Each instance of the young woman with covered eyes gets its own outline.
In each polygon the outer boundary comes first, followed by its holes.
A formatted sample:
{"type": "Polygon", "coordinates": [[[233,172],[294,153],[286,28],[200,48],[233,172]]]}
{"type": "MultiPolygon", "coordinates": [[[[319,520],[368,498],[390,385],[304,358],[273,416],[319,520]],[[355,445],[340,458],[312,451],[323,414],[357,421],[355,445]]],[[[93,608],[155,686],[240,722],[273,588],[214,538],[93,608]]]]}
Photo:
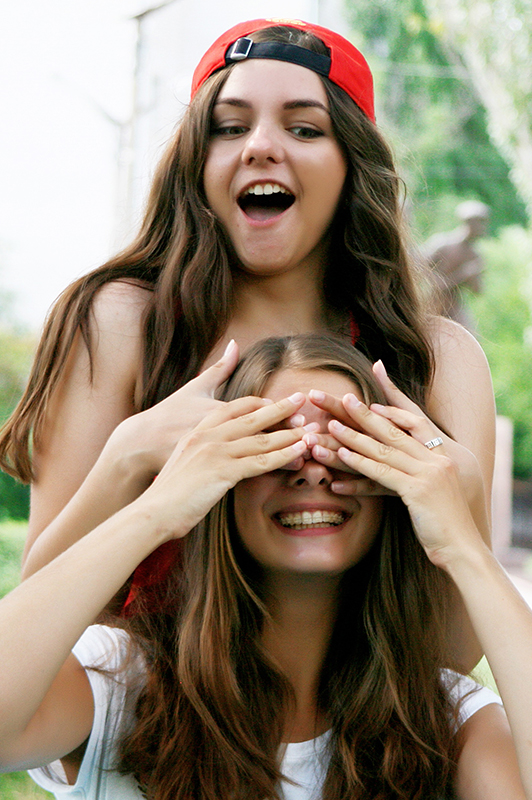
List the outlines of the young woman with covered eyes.
{"type": "MultiPolygon", "coordinates": [[[[349,42],[325,28],[297,21],[282,24],[259,19],[233,27],[208,50],[195,71],[192,100],[156,175],[141,230],[135,242],[115,259],[69,287],[50,314],[25,396],[4,431],[0,445],[1,463],[22,480],[33,480],[31,513],[24,571],[30,574],[140,494],[161,470],[178,440],[218,405],[213,391],[231,373],[240,352],[265,336],[328,331],[343,336],[371,359],[388,402],[415,414],[411,435],[419,437],[426,410],[450,436],[442,434],[450,457],[457,464],[474,518],[486,541],[490,541],[486,504],[491,488],[494,442],[494,407],[488,368],[479,346],[463,329],[447,321],[428,317],[421,307],[403,239],[399,180],[388,148],[374,122],[372,78],[364,58],[349,42]]],[[[139,570],[129,600],[161,578],[173,558],[168,546],[139,570]]],[[[474,664],[479,652],[463,621],[457,621],[452,647],[465,666],[474,664]]],[[[364,478],[350,476],[337,491],[352,495],[383,490],[364,478]]],[[[322,408],[338,413],[338,401],[326,395],[322,408]]]]}
{"type": "MultiPolygon", "coordinates": [[[[477,530],[444,443],[430,450],[372,408],[386,399],[366,359],[347,342],[316,336],[269,340],[256,346],[242,361],[222,394],[224,401],[180,441],[154,482],[138,497],[34,575],[0,603],[0,763],[3,769],[33,768],[32,777],[62,800],[82,796],[88,800],[190,800],[278,798],[285,800],[437,800],[451,796],[466,800],[526,800],[532,798],[532,696],[528,671],[532,653],[532,616],[487,548],[477,530]],[[89,625],[137,565],[155,546],[173,539],[181,540],[183,568],[174,569],[162,607],[124,622],[127,630],[89,625]],[[444,624],[452,584],[459,590],[496,676],[510,719],[511,733],[498,696],[448,669],[444,624]],[[339,494],[336,490],[348,470],[359,472],[398,496],[339,494]],[[341,424],[314,402],[322,391],[340,398],[349,426],[341,424]],[[306,415],[307,429],[288,424],[294,412],[306,415]],[[339,468],[325,465],[326,458],[338,459],[339,468]],[[299,469],[282,469],[299,457],[299,469]]],[[[388,406],[388,415],[409,429],[415,413],[388,406]]],[[[424,438],[434,438],[435,426],[424,418],[424,438]]]]}

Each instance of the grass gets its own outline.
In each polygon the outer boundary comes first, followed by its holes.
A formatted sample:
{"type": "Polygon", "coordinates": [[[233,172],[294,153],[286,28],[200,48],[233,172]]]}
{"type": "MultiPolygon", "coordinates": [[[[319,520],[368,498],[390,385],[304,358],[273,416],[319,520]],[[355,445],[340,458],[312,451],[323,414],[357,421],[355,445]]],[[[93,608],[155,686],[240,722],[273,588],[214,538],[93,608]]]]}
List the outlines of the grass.
{"type": "MultiPolygon", "coordinates": [[[[26,534],[26,522],[0,521],[0,598],[13,589],[19,583],[20,575],[20,566],[22,551],[26,534]]],[[[19,773],[0,774],[0,800],[43,800],[54,796],[43,790],[34,783],[24,771],[19,773]]]]}

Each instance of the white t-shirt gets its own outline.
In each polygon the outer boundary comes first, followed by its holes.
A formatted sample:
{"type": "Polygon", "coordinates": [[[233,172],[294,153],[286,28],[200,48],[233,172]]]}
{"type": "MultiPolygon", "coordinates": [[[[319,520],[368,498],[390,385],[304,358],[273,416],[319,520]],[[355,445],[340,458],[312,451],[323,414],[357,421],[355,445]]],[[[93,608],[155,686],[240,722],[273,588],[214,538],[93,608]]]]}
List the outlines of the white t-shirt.
{"type": "MultiPolygon", "coordinates": [[[[35,782],[61,800],[144,800],[144,796],[132,775],[121,776],[113,769],[119,740],[134,724],[135,693],[126,693],[125,679],[111,674],[123,663],[128,643],[127,634],[117,629],[97,625],[89,627],[72,651],[83,666],[98,666],[112,673],[87,671],[93,694],[95,707],[93,726],[75,786],[68,784],[60,761],[43,768],[30,770],[29,773],[35,782]]],[[[319,800],[328,765],[328,746],[330,731],[310,741],[283,745],[281,771],[285,777],[297,782],[295,786],[286,781],[282,781],[281,792],[282,800],[319,800]]],[[[461,709],[460,725],[483,706],[493,703],[501,704],[500,698],[492,691],[475,683],[472,679],[445,670],[443,674],[453,700],[465,696],[461,709]]]]}

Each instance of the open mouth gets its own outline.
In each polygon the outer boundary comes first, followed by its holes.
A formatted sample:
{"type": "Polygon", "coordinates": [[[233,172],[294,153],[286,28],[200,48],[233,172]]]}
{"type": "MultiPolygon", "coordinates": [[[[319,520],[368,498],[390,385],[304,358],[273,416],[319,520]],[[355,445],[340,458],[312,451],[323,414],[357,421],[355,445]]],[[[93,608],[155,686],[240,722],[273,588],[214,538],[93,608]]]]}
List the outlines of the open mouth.
{"type": "Polygon", "coordinates": [[[300,530],[325,528],[333,528],[342,525],[348,517],[347,513],[339,511],[318,510],[314,511],[288,512],[276,514],[275,517],[282,527],[292,530],[300,530]]]}
{"type": "Polygon", "coordinates": [[[285,211],[294,203],[295,199],[294,195],[285,188],[276,183],[268,183],[264,184],[256,184],[247,188],[238,199],[238,204],[245,214],[252,219],[258,221],[264,221],[276,217],[285,211]]]}

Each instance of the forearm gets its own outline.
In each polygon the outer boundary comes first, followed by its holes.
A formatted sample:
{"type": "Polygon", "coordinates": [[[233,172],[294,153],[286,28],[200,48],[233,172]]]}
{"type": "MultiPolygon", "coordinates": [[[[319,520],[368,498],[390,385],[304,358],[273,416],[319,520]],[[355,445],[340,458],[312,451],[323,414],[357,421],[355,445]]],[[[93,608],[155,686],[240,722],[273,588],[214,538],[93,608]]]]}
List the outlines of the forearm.
{"type": "Polygon", "coordinates": [[[492,554],[485,547],[477,546],[472,548],[448,567],[448,571],[459,589],[479,640],[485,652],[505,705],[512,731],[519,762],[521,775],[528,798],[532,798],[532,693],[530,680],[532,659],[532,613],[492,554]]]}
{"type": "MultiPolygon", "coordinates": [[[[27,549],[23,563],[22,578],[25,579],[39,570],[99,525],[135,500],[146,489],[149,482],[145,474],[136,469],[134,463],[115,458],[104,451],[82,485],[59,514],[33,541],[27,549]]],[[[28,542],[32,533],[30,528],[28,542]]]]}
{"type": "Polygon", "coordinates": [[[168,537],[168,532],[159,531],[147,505],[133,504],[112,517],[22,584],[0,602],[0,636],[2,655],[0,662],[0,742],[4,744],[23,732],[35,714],[74,644],[119,589],[140,561],[168,537]]]}

